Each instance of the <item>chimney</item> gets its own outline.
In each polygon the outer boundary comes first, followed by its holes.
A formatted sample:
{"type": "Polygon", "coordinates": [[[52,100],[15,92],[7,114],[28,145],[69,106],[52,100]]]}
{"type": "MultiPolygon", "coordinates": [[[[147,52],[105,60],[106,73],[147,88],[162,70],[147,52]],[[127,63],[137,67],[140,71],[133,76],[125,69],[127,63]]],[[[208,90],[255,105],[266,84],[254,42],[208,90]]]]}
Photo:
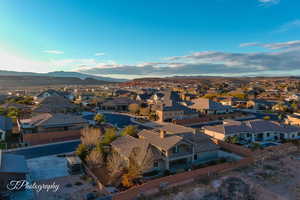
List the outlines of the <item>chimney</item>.
{"type": "Polygon", "coordinates": [[[163,138],[161,139],[165,138],[166,131],[164,130],[160,130],[160,138],[163,138]]]}

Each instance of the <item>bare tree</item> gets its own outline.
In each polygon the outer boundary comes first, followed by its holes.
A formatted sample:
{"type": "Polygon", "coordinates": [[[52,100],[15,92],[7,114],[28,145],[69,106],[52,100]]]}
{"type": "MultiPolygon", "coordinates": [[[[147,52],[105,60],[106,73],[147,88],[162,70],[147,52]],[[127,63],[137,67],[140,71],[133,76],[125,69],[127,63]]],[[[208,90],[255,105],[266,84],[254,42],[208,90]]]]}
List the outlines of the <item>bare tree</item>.
{"type": "Polygon", "coordinates": [[[147,149],[143,149],[139,147],[135,147],[133,148],[129,158],[129,167],[127,171],[127,173],[122,176],[122,185],[128,188],[132,187],[134,184],[134,180],[141,178],[143,173],[147,171],[153,167],[154,157],[151,147],[151,146],[148,145],[147,149]]]}
{"type": "Polygon", "coordinates": [[[100,129],[99,128],[95,128],[87,127],[83,129],[82,128],[81,135],[81,143],[85,145],[90,149],[96,146],[97,142],[98,144],[102,138],[102,133],[100,129]]]}
{"type": "Polygon", "coordinates": [[[103,164],[103,155],[101,151],[95,149],[94,148],[86,158],[86,161],[88,165],[92,168],[94,168],[101,167],[103,164]]]}
{"type": "Polygon", "coordinates": [[[130,159],[131,163],[129,164],[135,164],[139,173],[140,174],[141,174],[149,170],[153,167],[154,160],[154,156],[153,151],[150,145],[143,151],[141,148],[137,147],[133,148],[132,153],[131,151],[130,159]]]}
{"type": "Polygon", "coordinates": [[[108,156],[107,161],[107,168],[110,173],[113,178],[114,176],[121,173],[126,167],[126,164],[125,160],[116,152],[114,151],[108,156]]]}

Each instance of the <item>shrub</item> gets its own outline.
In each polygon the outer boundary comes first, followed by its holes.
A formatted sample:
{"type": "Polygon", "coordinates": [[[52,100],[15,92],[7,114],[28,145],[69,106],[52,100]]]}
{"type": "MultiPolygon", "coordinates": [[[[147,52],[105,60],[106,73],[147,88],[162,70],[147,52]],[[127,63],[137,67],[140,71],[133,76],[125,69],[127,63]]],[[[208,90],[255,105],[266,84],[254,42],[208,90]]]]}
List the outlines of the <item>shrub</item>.
{"type": "Polygon", "coordinates": [[[88,154],[88,151],[87,146],[83,144],[79,144],[79,145],[76,150],[76,155],[78,155],[82,160],[86,160],[85,159],[88,154]]]}

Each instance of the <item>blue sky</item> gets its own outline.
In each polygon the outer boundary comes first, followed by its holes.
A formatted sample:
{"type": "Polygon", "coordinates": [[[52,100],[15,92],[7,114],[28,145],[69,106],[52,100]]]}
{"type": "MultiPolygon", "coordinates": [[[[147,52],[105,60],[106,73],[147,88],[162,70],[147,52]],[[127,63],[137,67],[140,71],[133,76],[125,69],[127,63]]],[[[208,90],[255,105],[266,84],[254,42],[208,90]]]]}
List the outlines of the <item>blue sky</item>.
{"type": "Polygon", "coordinates": [[[28,0],[24,1],[14,0],[0,0],[0,69],[5,70],[43,72],[58,70],[72,71],[116,77],[170,76],[175,75],[241,75],[299,73],[300,63],[300,0],[150,0],[28,0]]]}

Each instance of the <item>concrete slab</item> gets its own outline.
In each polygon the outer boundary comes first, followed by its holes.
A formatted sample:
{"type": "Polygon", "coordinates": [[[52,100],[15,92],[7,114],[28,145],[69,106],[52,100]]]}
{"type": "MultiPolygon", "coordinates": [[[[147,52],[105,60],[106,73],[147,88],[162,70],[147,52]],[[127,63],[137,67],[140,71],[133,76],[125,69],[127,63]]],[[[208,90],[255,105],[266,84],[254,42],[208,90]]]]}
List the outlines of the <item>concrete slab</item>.
{"type": "Polygon", "coordinates": [[[51,155],[53,156],[48,156],[35,158],[27,160],[27,164],[30,171],[29,177],[31,181],[37,181],[59,177],[67,176],[69,175],[67,165],[67,160],[63,157],[59,157],[56,155],[51,155]]]}

